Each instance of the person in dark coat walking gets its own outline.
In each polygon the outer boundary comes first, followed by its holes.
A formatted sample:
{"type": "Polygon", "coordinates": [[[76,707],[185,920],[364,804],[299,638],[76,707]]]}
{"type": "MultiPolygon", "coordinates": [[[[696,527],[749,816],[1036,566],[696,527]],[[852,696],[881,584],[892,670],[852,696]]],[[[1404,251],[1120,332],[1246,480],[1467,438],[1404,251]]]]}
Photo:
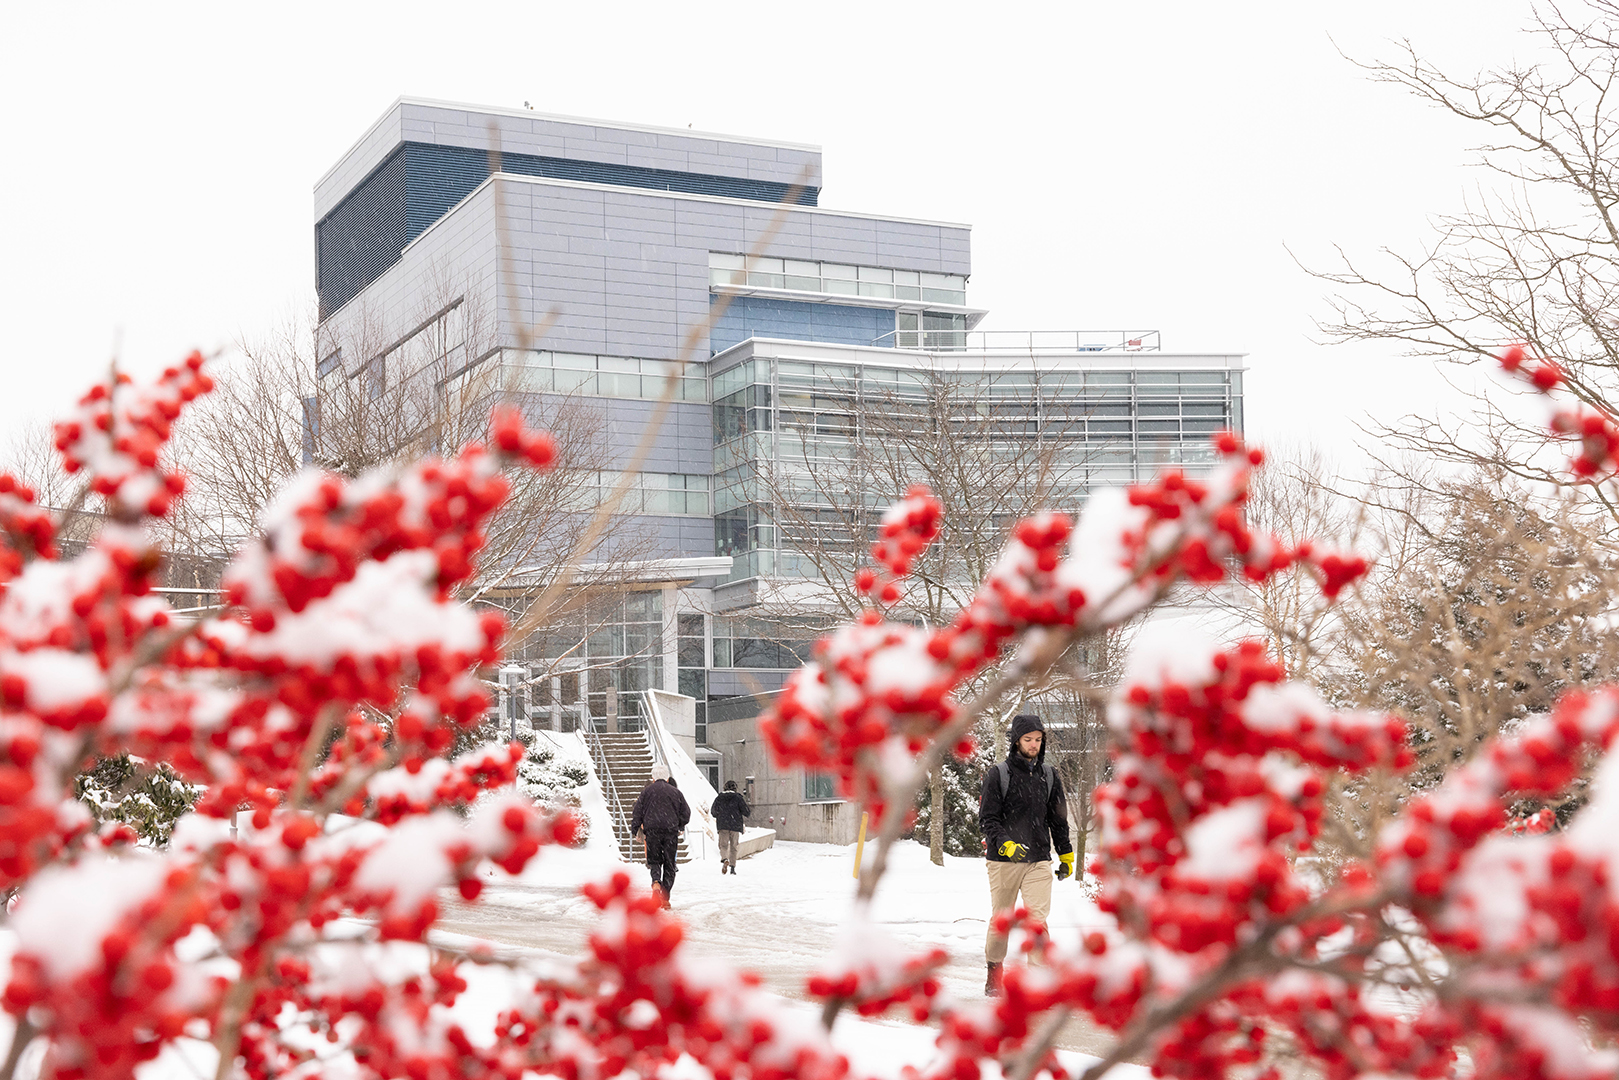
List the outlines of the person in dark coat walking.
{"type": "Polygon", "coordinates": [[[726,782],[724,791],[718,795],[710,809],[717,826],[722,864],[722,873],[736,874],[737,852],[744,821],[751,813],[751,808],[744,796],[736,790],[735,780],[726,782]]]}
{"type": "Polygon", "coordinates": [[[677,857],[680,834],[690,819],[690,808],[683,795],[672,782],[667,766],[658,765],[653,768],[652,780],[638,798],[633,809],[630,825],[632,836],[644,831],[645,854],[654,890],[660,894],[664,906],[668,908],[677,869],[677,857]]]}
{"type": "Polygon", "coordinates": [[[1014,717],[1007,760],[986,772],[981,792],[979,821],[985,841],[992,913],[985,949],[987,965],[986,994],[999,994],[1001,966],[1008,948],[1008,937],[995,932],[994,915],[1012,909],[1019,897],[1034,919],[1046,922],[1051,906],[1053,846],[1058,854],[1057,881],[1074,873],[1074,856],[1070,838],[1066,803],[1060,777],[1052,766],[1045,765],[1044,728],[1038,716],[1024,714],[1014,717]]]}

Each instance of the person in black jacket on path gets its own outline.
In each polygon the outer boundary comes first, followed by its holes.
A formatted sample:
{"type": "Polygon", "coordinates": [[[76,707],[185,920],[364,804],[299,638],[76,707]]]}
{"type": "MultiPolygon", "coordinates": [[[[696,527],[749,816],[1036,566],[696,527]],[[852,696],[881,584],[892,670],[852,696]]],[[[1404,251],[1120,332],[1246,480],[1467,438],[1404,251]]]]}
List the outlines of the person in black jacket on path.
{"type": "Polygon", "coordinates": [[[677,857],[680,834],[690,819],[690,808],[683,795],[672,782],[667,766],[658,765],[653,768],[652,780],[638,798],[633,809],[630,825],[632,836],[644,830],[646,859],[654,891],[660,894],[664,906],[668,908],[677,868],[677,857]]]}
{"type": "Polygon", "coordinates": [[[726,782],[724,791],[716,797],[711,808],[718,832],[723,874],[728,872],[735,875],[737,852],[744,821],[751,813],[751,808],[744,796],[736,790],[735,780],[726,782]]]}
{"type": "Polygon", "coordinates": [[[1045,765],[1044,731],[1038,715],[1014,716],[1007,760],[986,772],[981,793],[979,820],[985,843],[992,912],[985,950],[987,965],[986,994],[994,995],[1000,992],[1000,972],[1008,947],[1008,937],[995,932],[994,915],[1013,909],[1019,896],[1034,919],[1044,923],[1050,914],[1052,882],[1051,857],[1054,845],[1060,861],[1056,876],[1059,881],[1074,873],[1074,856],[1070,839],[1066,803],[1060,778],[1053,767],[1045,765]]]}

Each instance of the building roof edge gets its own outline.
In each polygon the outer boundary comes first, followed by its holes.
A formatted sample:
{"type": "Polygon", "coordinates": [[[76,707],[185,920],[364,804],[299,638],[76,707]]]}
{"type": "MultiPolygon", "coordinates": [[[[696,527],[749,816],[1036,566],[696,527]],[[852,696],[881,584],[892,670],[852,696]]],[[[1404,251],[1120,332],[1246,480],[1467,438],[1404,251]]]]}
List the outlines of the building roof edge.
{"type": "Polygon", "coordinates": [[[331,178],[360,145],[397,110],[407,105],[464,110],[468,112],[546,120],[626,131],[635,131],[799,151],[821,155],[823,151],[820,145],[669,127],[539,112],[535,110],[482,105],[401,94],[394,99],[382,113],[336,160],[315,182],[312,189],[316,191],[331,178]]]}
{"type": "Polygon", "coordinates": [[[819,144],[803,143],[697,130],[592,118],[542,112],[532,109],[482,105],[405,95],[398,98],[397,103],[466,110],[472,112],[554,121],[560,123],[581,124],[618,130],[637,131],[801,151],[822,154],[822,148],[819,144]]]}

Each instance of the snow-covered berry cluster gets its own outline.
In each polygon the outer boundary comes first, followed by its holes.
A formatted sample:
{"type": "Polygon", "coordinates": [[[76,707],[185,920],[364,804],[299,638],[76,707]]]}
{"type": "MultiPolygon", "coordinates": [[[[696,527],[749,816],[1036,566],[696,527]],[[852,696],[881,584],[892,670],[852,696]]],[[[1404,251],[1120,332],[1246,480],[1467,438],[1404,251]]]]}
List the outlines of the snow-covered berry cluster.
{"type": "Polygon", "coordinates": [[[891,606],[899,601],[903,594],[902,579],[911,573],[914,561],[938,536],[943,514],[942,505],[925,485],[916,485],[908,491],[906,497],[886,510],[879,524],[878,539],[872,548],[872,557],[877,566],[863,568],[856,573],[854,583],[856,591],[862,595],[875,596],[882,604],[891,606]]]}
{"type": "Polygon", "coordinates": [[[110,515],[121,520],[134,520],[144,516],[164,517],[173,499],[185,489],[182,475],[160,465],[159,456],[184,405],[212,389],[212,380],[203,370],[205,362],[201,353],[193,352],[182,364],[167,368],[153,385],[137,385],[125,375],[117,374],[108,383],[95,385],[80,402],[77,412],[55,426],[55,443],[68,473],[88,470],[92,491],[104,498],[110,515]]]}
{"type": "Polygon", "coordinates": [[[686,1054],[699,1075],[747,1080],[842,1080],[850,1074],[849,1061],[833,1047],[824,1029],[761,987],[758,977],[686,952],[682,924],[651,894],[632,885],[627,873],[619,872],[603,883],[585,886],[584,895],[604,913],[599,928],[589,936],[590,956],[539,980],[501,1016],[498,1032],[499,1056],[457,1075],[549,1075],[571,1080],[662,1075],[686,1054]]]}
{"type": "MultiPolygon", "coordinates": [[[[108,522],[77,556],[58,557],[51,518],[12,477],[0,477],[0,821],[0,888],[16,893],[6,931],[12,952],[0,1003],[17,1021],[18,1036],[45,1044],[44,1070],[55,1077],[126,1077],[176,1039],[208,1041],[250,1077],[286,1076],[315,1057],[286,1024],[289,1007],[304,1026],[364,1054],[347,1036],[358,1018],[400,1017],[455,998],[453,971],[435,969],[425,981],[397,980],[372,960],[385,941],[420,945],[437,916],[438,889],[477,897],[486,866],[519,873],[544,845],[571,841],[575,822],[510,790],[524,749],[519,744],[482,746],[448,761],[441,754],[489,708],[476,669],[497,659],[502,622],[458,601],[490,518],[508,493],[503,469],[549,464],[550,441],[509,416],[498,419],[496,451],[470,445],[454,457],[347,479],[304,472],[266,513],[263,536],[238,554],[224,575],[225,611],[214,617],[183,621],[153,592],[164,557],[143,530],[143,520],[166,514],[184,482],[161,461],[164,444],[185,403],[211,387],[203,359],[196,354],[146,387],[120,376],[89,394],[56,434],[65,462],[105,503],[108,522]],[[74,778],[98,758],[119,755],[163,765],[203,793],[162,852],[134,846],[135,832],[117,821],[99,826],[74,794],[74,778]],[[474,806],[465,820],[449,807],[474,806]]],[[[436,1074],[456,1040],[444,1023],[444,1044],[413,1059],[409,1074],[436,1074]]]]}

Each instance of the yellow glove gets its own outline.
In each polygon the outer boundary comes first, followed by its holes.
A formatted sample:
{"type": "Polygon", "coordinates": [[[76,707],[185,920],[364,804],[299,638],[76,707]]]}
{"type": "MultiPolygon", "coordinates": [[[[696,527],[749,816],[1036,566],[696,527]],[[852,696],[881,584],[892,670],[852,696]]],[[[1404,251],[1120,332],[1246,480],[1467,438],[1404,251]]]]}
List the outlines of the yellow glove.
{"type": "Polygon", "coordinates": [[[1005,858],[1020,861],[1028,855],[1027,847],[1009,839],[1001,845],[1000,852],[1005,858]]]}
{"type": "Polygon", "coordinates": [[[1056,873],[1056,878],[1060,881],[1065,879],[1074,873],[1075,869],[1075,856],[1073,852],[1059,855],[1060,865],[1056,873]]]}

